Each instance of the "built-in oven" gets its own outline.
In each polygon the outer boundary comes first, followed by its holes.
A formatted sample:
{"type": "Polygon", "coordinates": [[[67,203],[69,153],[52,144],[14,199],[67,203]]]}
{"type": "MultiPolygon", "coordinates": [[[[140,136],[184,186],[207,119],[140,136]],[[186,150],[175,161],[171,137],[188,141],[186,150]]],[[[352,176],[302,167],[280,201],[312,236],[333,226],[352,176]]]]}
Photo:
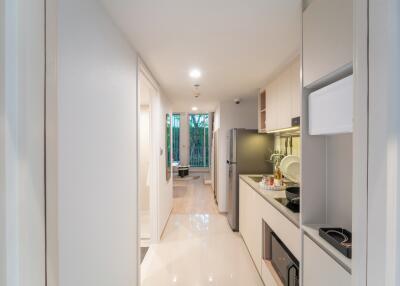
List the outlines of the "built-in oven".
{"type": "Polygon", "coordinates": [[[299,286],[299,264],[297,260],[291,253],[283,243],[277,236],[276,234],[272,232],[271,243],[271,262],[278,275],[282,281],[285,286],[299,286]]]}
{"type": "Polygon", "coordinates": [[[273,231],[264,220],[263,223],[263,259],[270,261],[276,273],[279,277],[283,285],[288,286],[299,286],[299,262],[290,251],[277,235],[273,231]]]}

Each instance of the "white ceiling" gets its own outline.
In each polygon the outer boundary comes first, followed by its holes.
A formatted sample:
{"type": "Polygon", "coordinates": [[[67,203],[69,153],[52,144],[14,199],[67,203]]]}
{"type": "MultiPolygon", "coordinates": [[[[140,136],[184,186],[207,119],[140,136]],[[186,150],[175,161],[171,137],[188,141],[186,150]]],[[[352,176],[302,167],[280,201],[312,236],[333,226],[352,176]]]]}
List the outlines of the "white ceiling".
{"type": "Polygon", "coordinates": [[[169,98],[173,104],[174,111],[188,111],[194,104],[202,111],[209,111],[214,109],[218,101],[243,97],[256,94],[258,89],[264,86],[267,80],[298,53],[300,45],[300,0],[136,0],[101,0],[117,25],[129,39],[159,83],[163,91],[169,98]],[[199,81],[201,96],[196,100],[193,95],[193,86],[195,82],[188,77],[188,71],[194,67],[200,68],[204,74],[199,81]]]}

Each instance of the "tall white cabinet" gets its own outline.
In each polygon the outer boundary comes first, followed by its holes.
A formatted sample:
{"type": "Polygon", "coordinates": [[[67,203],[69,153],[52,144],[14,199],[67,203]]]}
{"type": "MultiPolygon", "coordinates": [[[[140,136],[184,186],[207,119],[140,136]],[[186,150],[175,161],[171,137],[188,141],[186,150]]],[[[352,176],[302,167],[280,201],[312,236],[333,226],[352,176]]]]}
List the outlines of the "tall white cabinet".
{"type": "Polygon", "coordinates": [[[351,81],[353,51],[352,46],[353,39],[352,0],[313,0],[303,12],[302,88],[301,141],[302,154],[301,163],[301,218],[303,234],[302,277],[302,285],[306,286],[323,285],[332,285],[351,286],[352,261],[334,248],[318,235],[319,227],[341,227],[352,232],[352,156],[353,144],[351,130],[353,96],[351,92],[341,93],[340,80],[351,81]],[[344,116],[339,115],[342,110],[342,106],[346,107],[350,125],[343,128],[340,123],[344,116]],[[335,116],[328,116],[332,111],[335,116]],[[337,96],[343,94],[347,96],[337,96]]]}
{"type": "MultiPolygon", "coordinates": [[[[302,46],[300,58],[296,58],[263,88],[259,95],[259,132],[281,131],[292,126],[292,118],[301,117],[301,208],[300,212],[301,254],[300,264],[301,278],[300,285],[306,286],[323,285],[333,285],[350,286],[352,282],[352,259],[345,256],[319,236],[319,227],[341,227],[351,232],[353,228],[352,206],[353,180],[353,137],[352,133],[353,109],[352,73],[353,69],[353,0],[313,0],[303,2],[307,4],[302,13],[302,46]]],[[[242,206],[248,211],[241,209],[241,231],[248,242],[250,253],[259,257],[258,242],[252,237],[251,232],[259,235],[259,222],[253,212],[258,203],[249,201],[250,193],[248,198],[240,198],[242,206]],[[253,226],[242,226],[252,222],[253,226]]],[[[286,232],[279,237],[290,236],[286,232]]]]}

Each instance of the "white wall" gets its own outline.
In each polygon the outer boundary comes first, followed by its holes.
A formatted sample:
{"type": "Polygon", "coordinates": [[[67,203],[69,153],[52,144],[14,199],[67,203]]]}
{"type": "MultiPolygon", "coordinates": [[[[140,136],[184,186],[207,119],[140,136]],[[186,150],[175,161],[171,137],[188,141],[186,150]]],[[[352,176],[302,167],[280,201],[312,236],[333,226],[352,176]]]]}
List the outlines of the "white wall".
{"type": "MultiPolygon", "coordinates": [[[[56,204],[59,208],[47,208],[55,212],[48,213],[49,217],[57,216],[56,225],[53,220],[48,229],[51,248],[48,262],[60,266],[50,273],[48,286],[113,285],[117,286],[137,285],[137,172],[137,56],[128,43],[114,26],[108,16],[96,0],[59,0],[57,9],[48,17],[53,21],[54,13],[58,16],[57,22],[48,22],[49,27],[57,27],[57,34],[49,34],[48,40],[59,49],[48,53],[56,57],[47,59],[52,63],[56,62],[56,78],[48,77],[57,84],[56,90],[49,90],[48,100],[56,104],[49,107],[47,120],[57,123],[56,129],[50,128],[48,135],[58,147],[48,146],[53,149],[57,149],[57,156],[48,160],[48,171],[55,177],[47,190],[50,204],[56,204]],[[59,241],[52,241],[57,235],[59,241]],[[53,169],[57,170],[56,174],[51,173],[53,169]],[[59,272],[59,277],[53,271],[59,272]]],[[[49,152],[48,156],[53,156],[54,152],[49,152]]]]}
{"type": "Polygon", "coordinates": [[[7,259],[6,231],[7,227],[6,214],[6,201],[7,195],[5,187],[5,115],[5,90],[4,86],[6,69],[5,68],[5,49],[4,45],[5,39],[5,20],[5,0],[0,0],[0,70],[0,285],[6,285],[7,277],[7,269],[6,265],[7,259]]]}
{"type": "Polygon", "coordinates": [[[213,124],[213,131],[215,131],[219,129],[220,127],[220,117],[221,111],[220,104],[219,104],[216,109],[214,113],[213,124]]]}
{"type": "Polygon", "coordinates": [[[219,180],[218,185],[218,207],[220,212],[227,212],[226,191],[227,176],[226,167],[226,162],[228,158],[227,151],[228,153],[228,138],[229,130],[233,128],[238,128],[257,129],[258,121],[257,109],[258,101],[257,96],[252,97],[247,97],[242,100],[240,104],[235,104],[233,100],[221,102],[215,113],[215,129],[218,130],[218,121],[219,123],[219,134],[218,151],[219,155],[218,170],[218,176],[219,180]]]}
{"type": "Polygon", "coordinates": [[[0,83],[0,183],[0,241],[0,284],[10,286],[24,285],[41,286],[45,284],[45,252],[44,157],[44,68],[45,64],[44,55],[44,1],[2,0],[0,4],[1,21],[0,28],[0,56],[1,60],[0,83]]]}
{"type": "MultiPolygon", "coordinates": [[[[214,137],[218,137],[218,131],[220,127],[220,105],[218,105],[214,113],[213,118],[213,143],[216,146],[212,146],[211,156],[211,186],[214,191],[214,193],[218,192],[218,186],[215,186],[216,182],[214,177],[215,173],[218,168],[217,164],[214,159],[215,154],[213,153],[218,152],[218,142],[214,142],[219,139],[214,137]]],[[[217,175],[218,177],[218,172],[217,175]]]]}
{"type": "Polygon", "coordinates": [[[345,228],[352,232],[352,181],[353,175],[352,170],[353,164],[352,155],[353,145],[352,134],[337,134],[339,135],[326,136],[326,171],[328,175],[326,178],[327,224],[345,228]]]}

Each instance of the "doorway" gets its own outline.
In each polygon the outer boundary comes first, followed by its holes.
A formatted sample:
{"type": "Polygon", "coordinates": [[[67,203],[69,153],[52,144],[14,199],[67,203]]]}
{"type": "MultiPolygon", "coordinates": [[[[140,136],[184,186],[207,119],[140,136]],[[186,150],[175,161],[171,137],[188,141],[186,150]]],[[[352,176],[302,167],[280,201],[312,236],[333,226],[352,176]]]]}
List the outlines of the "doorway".
{"type": "MultiPolygon", "coordinates": [[[[139,129],[140,133],[139,138],[139,152],[140,156],[139,165],[139,199],[140,221],[140,229],[141,247],[147,247],[150,241],[151,237],[150,207],[150,189],[151,185],[150,178],[150,163],[151,149],[150,126],[150,114],[151,112],[150,105],[146,98],[141,98],[141,103],[139,113],[140,118],[139,120],[140,124],[139,129]]],[[[144,255],[142,252],[142,259],[144,255]]]]}
{"type": "Polygon", "coordinates": [[[158,241],[159,237],[158,224],[159,219],[158,202],[159,176],[155,175],[159,173],[159,156],[158,152],[159,132],[159,91],[157,86],[143,64],[139,64],[138,83],[138,127],[139,131],[138,146],[139,164],[138,179],[138,205],[139,227],[140,255],[140,261],[143,261],[150,245],[158,241]]]}
{"type": "Polygon", "coordinates": [[[212,168],[213,184],[213,190],[215,202],[218,204],[218,182],[219,184],[218,175],[218,154],[219,156],[218,149],[218,136],[218,130],[217,130],[213,132],[212,143],[212,155],[213,159],[212,164],[212,168]]]}

